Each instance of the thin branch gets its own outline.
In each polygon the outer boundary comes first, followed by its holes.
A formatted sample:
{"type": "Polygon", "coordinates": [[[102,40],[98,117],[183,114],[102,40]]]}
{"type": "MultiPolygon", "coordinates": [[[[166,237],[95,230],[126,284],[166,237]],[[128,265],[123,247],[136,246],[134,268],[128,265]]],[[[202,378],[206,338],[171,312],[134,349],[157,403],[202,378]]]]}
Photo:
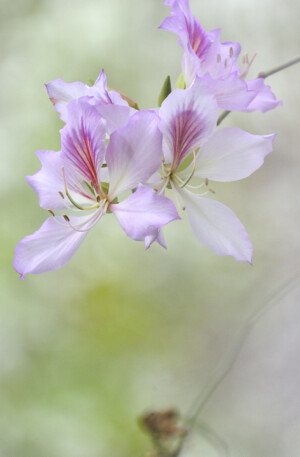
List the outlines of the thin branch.
{"type": "MultiPolygon", "coordinates": [[[[281,71],[294,65],[298,63],[300,63],[300,57],[297,57],[293,59],[284,64],[283,64],[268,71],[264,72],[260,72],[257,76],[257,78],[260,78],[265,79],[270,76],[281,71]]],[[[219,117],[216,125],[220,125],[220,123],[232,112],[230,111],[224,111],[219,117]]]]}
{"type": "Polygon", "coordinates": [[[214,374],[215,381],[206,386],[193,404],[197,406],[191,408],[187,421],[188,425],[188,429],[186,435],[181,439],[177,448],[173,454],[169,457],[179,457],[183,448],[183,446],[187,437],[194,427],[202,410],[217,389],[230,372],[232,369],[240,353],[244,343],[252,329],[261,318],[263,316],[287,293],[291,291],[294,287],[299,285],[299,275],[290,280],[270,298],[263,307],[259,309],[251,316],[248,319],[241,330],[238,334],[237,341],[234,348],[225,365],[225,366],[220,375],[218,371],[214,374]]]}

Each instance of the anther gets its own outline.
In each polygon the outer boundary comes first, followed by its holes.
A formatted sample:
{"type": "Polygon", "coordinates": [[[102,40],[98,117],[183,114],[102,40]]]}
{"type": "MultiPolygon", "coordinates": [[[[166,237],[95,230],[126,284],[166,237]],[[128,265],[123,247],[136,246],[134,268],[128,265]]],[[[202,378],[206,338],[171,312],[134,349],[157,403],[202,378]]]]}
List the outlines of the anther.
{"type": "Polygon", "coordinates": [[[64,218],[66,222],[70,222],[70,220],[68,216],[67,215],[63,215],[63,219],[64,218]]]}
{"type": "Polygon", "coordinates": [[[60,191],[58,192],[62,199],[64,199],[64,196],[62,192],[60,191]]]}
{"type": "Polygon", "coordinates": [[[100,197],[98,194],[96,198],[97,202],[100,202],[101,197],[100,197]]]}
{"type": "Polygon", "coordinates": [[[227,58],[226,57],[224,64],[226,70],[227,67],[227,58]]]}
{"type": "Polygon", "coordinates": [[[156,192],[158,192],[158,189],[156,188],[152,189],[156,192]]]}
{"type": "Polygon", "coordinates": [[[233,56],[233,48],[231,47],[230,46],[229,53],[230,58],[234,57],[233,56]]]}
{"type": "Polygon", "coordinates": [[[208,178],[205,178],[204,181],[205,185],[208,186],[209,182],[208,178]]]}
{"type": "Polygon", "coordinates": [[[219,54],[217,54],[217,63],[220,63],[221,61],[221,55],[219,54]]]}
{"type": "Polygon", "coordinates": [[[212,189],[210,187],[209,190],[208,188],[209,192],[211,192],[213,194],[217,193],[212,189]]]}
{"type": "Polygon", "coordinates": [[[183,206],[182,209],[184,212],[186,210],[186,206],[183,206]]]}
{"type": "Polygon", "coordinates": [[[163,155],[161,158],[162,163],[165,163],[165,157],[163,155]]]}
{"type": "Polygon", "coordinates": [[[55,214],[52,210],[48,210],[49,213],[53,216],[55,216],[55,214]]]}

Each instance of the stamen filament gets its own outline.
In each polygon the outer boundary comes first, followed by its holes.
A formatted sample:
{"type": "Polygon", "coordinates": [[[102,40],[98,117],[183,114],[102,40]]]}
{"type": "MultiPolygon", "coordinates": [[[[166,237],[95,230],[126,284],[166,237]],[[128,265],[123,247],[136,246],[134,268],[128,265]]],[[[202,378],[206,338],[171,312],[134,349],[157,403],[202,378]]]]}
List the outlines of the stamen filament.
{"type": "Polygon", "coordinates": [[[77,208],[80,210],[89,210],[99,208],[99,204],[93,205],[89,207],[83,207],[75,202],[68,192],[65,175],[64,166],[62,166],[62,172],[64,185],[65,193],[70,202],[77,208]]]}
{"type": "Polygon", "coordinates": [[[192,171],[190,175],[187,179],[187,180],[179,187],[184,188],[192,178],[194,174],[196,167],[196,152],[194,149],[193,154],[193,166],[192,171]]]}

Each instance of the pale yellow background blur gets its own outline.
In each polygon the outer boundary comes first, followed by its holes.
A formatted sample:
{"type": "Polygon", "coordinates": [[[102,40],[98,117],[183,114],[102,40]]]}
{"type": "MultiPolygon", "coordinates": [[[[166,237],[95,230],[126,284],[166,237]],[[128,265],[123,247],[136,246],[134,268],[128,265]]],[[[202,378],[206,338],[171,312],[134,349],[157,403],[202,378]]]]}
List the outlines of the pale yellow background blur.
{"type": "MultiPolygon", "coordinates": [[[[186,221],[176,222],[165,229],[169,250],[154,246],[146,253],[142,244],[128,239],[112,217],[106,217],[91,233],[71,262],[61,270],[20,281],[12,266],[14,247],[20,239],[36,230],[47,216],[24,177],[39,170],[40,164],[33,152],[39,149],[59,149],[61,123],[48,99],[43,84],[60,77],[69,82],[80,80],[87,83],[105,69],[110,87],[120,90],[136,100],[142,108],[154,107],[161,84],[168,73],[175,82],[180,71],[181,53],[176,36],[155,29],[170,10],[157,0],[2,0],[0,6],[0,59],[1,115],[0,222],[1,249],[0,260],[0,457],[140,457],[152,447],[137,425],[137,417],[146,410],[174,406],[186,413],[199,392],[222,371],[236,343],[239,330],[252,312],[261,307],[292,278],[297,278],[258,323],[247,339],[234,367],[206,406],[201,417],[223,437],[233,457],[300,457],[300,245],[299,68],[293,67],[267,80],[284,105],[273,112],[230,115],[223,124],[239,126],[253,133],[278,133],[274,150],[260,170],[244,181],[214,186],[217,198],[235,211],[246,227],[254,246],[254,266],[238,263],[231,258],[220,258],[196,242],[186,221]]],[[[299,5],[297,0],[283,2],[268,0],[190,0],[193,12],[207,30],[222,27],[222,40],[240,41],[245,51],[258,54],[250,77],[290,59],[299,54],[299,5]]],[[[181,457],[214,457],[220,454],[196,430],[181,457]]]]}

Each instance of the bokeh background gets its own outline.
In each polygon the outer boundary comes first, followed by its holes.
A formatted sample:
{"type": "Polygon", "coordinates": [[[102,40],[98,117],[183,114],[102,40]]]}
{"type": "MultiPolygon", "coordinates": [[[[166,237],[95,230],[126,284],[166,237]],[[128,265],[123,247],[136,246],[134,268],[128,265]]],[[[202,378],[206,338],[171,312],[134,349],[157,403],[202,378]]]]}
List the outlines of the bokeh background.
{"type": "MultiPolygon", "coordinates": [[[[128,94],[143,108],[154,107],[162,82],[168,73],[174,82],[180,71],[181,53],[176,37],[156,28],[170,10],[157,0],[2,0],[0,6],[0,82],[1,86],[0,251],[0,457],[143,457],[151,448],[149,439],[140,429],[136,418],[145,411],[173,406],[185,414],[194,403],[194,399],[225,370],[239,341],[238,335],[252,313],[261,308],[272,298],[272,304],[250,332],[233,366],[198,418],[210,425],[226,442],[232,457],[298,457],[300,446],[300,298],[299,103],[299,68],[293,67],[267,80],[284,106],[266,114],[232,114],[223,124],[239,126],[253,133],[278,133],[274,150],[261,169],[245,181],[216,185],[216,197],[233,209],[244,223],[254,246],[254,266],[237,263],[231,258],[220,258],[197,242],[185,221],[176,222],[165,229],[169,250],[154,246],[146,253],[142,245],[127,238],[113,218],[107,217],[93,230],[71,262],[61,270],[20,281],[12,266],[15,245],[24,236],[36,230],[47,216],[24,177],[40,169],[39,162],[33,152],[39,149],[59,149],[61,123],[48,99],[43,84],[59,77],[69,82],[94,80],[103,67],[108,77],[109,86],[128,94]]],[[[223,40],[240,41],[244,51],[259,53],[250,76],[293,58],[299,53],[298,1],[251,0],[190,0],[194,13],[206,29],[221,27],[223,40]]],[[[221,450],[209,443],[196,427],[181,457],[214,457],[223,454],[221,450]]]]}

